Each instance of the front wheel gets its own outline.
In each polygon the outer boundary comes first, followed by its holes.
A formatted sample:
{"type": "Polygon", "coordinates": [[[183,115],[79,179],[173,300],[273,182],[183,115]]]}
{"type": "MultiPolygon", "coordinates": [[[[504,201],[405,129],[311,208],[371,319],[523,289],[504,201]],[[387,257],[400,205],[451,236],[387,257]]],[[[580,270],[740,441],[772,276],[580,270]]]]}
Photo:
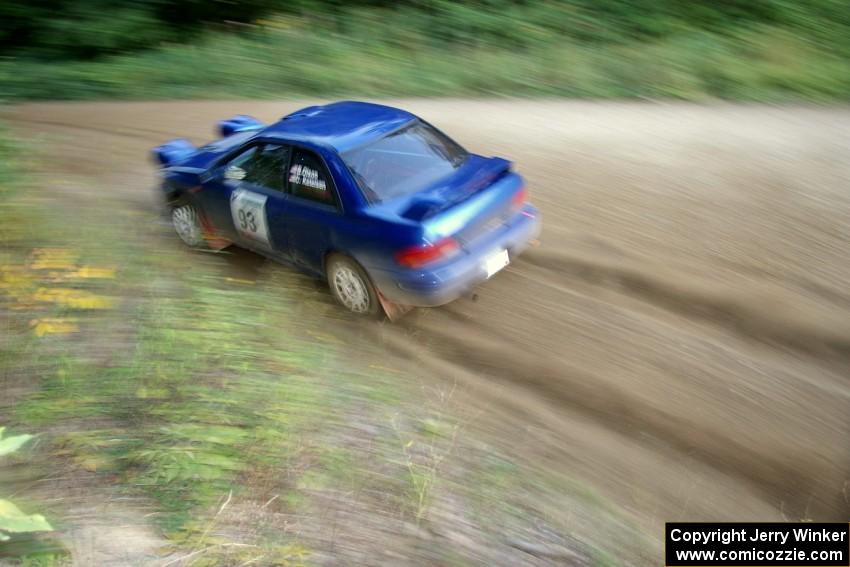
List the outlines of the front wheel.
{"type": "Polygon", "coordinates": [[[203,230],[198,212],[191,204],[179,204],[172,207],[171,214],[172,224],[177,234],[185,244],[191,247],[200,247],[204,246],[203,230]]]}
{"type": "Polygon", "coordinates": [[[328,283],[333,294],[337,301],[353,313],[360,315],[375,315],[379,312],[380,306],[375,289],[365,271],[353,260],[345,256],[335,254],[328,259],[327,266],[327,273],[328,283]]]}

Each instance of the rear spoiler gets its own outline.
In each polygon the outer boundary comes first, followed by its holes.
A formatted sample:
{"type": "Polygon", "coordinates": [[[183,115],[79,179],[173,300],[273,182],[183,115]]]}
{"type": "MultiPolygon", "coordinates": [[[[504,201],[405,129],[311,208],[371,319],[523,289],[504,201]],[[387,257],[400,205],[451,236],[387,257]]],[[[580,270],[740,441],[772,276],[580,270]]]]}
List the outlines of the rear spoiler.
{"type": "Polygon", "coordinates": [[[426,191],[415,197],[410,204],[400,215],[404,218],[419,222],[460,204],[474,196],[478,192],[486,188],[511,171],[512,163],[502,158],[490,158],[485,160],[476,168],[447,185],[439,186],[426,191]]]}

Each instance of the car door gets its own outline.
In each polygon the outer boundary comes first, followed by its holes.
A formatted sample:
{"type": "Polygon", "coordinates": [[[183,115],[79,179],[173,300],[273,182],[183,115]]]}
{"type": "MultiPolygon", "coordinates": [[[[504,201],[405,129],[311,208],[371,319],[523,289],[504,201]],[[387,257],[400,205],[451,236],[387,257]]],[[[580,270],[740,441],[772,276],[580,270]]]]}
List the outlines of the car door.
{"type": "Polygon", "coordinates": [[[290,252],[285,228],[284,213],[286,207],[285,182],[284,174],[289,160],[291,150],[288,145],[268,142],[259,142],[250,145],[225,161],[206,195],[205,208],[219,232],[240,245],[266,253],[288,257],[290,252]]]}
{"type": "Polygon", "coordinates": [[[286,231],[293,261],[307,269],[319,273],[323,272],[324,253],[332,247],[333,229],[341,221],[342,209],[336,187],[323,159],[316,153],[305,148],[296,146],[292,150],[287,179],[289,199],[286,214],[286,231]]]}

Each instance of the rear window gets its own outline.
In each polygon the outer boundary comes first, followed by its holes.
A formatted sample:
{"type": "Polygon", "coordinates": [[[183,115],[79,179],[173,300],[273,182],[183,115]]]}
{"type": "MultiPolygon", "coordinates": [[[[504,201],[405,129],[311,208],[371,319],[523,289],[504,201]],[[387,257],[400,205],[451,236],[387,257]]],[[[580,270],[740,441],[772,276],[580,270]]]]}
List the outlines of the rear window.
{"type": "Polygon", "coordinates": [[[430,125],[418,121],[410,125],[370,143],[342,154],[342,158],[370,202],[380,202],[415,192],[451,174],[463,164],[468,154],[463,148],[430,125]]]}

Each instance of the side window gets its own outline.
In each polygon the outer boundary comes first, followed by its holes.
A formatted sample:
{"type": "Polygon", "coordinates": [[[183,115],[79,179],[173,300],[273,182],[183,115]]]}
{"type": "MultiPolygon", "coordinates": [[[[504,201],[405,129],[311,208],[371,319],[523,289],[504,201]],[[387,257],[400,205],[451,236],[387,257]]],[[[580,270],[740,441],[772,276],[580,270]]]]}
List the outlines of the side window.
{"type": "Polygon", "coordinates": [[[261,186],[280,191],[284,191],[284,172],[289,156],[289,147],[272,144],[267,144],[259,147],[252,160],[246,175],[245,180],[261,186]]]}
{"type": "Polygon", "coordinates": [[[247,169],[249,166],[252,159],[258,150],[258,146],[253,146],[248,149],[229,161],[225,170],[225,177],[230,180],[243,180],[247,173],[247,169]]]}
{"type": "Polygon", "coordinates": [[[295,149],[289,171],[290,192],[295,196],[327,205],[336,206],[332,182],[329,174],[320,158],[311,152],[300,149],[295,149]]]}
{"type": "Polygon", "coordinates": [[[284,170],[287,164],[289,153],[289,147],[273,144],[262,144],[253,146],[232,160],[228,165],[225,172],[226,178],[233,180],[243,180],[267,188],[280,191],[284,191],[284,170]]]}

